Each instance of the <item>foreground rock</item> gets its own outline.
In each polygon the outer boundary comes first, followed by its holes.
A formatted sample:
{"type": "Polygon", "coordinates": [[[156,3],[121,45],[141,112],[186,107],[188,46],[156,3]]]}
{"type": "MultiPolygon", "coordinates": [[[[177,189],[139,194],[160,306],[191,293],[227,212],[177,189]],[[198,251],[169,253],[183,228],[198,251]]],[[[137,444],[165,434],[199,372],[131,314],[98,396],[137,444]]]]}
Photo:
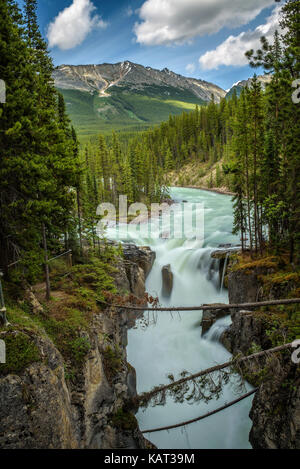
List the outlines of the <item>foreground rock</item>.
{"type": "MultiPolygon", "coordinates": [[[[51,341],[35,337],[36,344],[47,363],[37,363],[32,365],[21,374],[10,374],[0,379],[0,448],[4,449],[63,448],[78,448],[80,444],[79,437],[76,412],[72,405],[72,398],[66,383],[62,357],[51,341]]],[[[5,340],[5,335],[0,336],[5,340]]]]}
{"type": "Polygon", "coordinates": [[[220,340],[227,349],[234,355],[240,353],[247,354],[253,345],[254,343],[263,349],[267,349],[272,347],[271,340],[267,337],[266,332],[267,324],[262,318],[258,318],[252,311],[242,311],[233,310],[231,314],[232,324],[223,334],[220,340]]]}
{"type": "MultiPolygon", "coordinates": [[[[253,423],[249,439],[254,449],[300,449],[300,381],[299,366],[292,363],[290,350],[284,354],[280,353],[269,362],[263,359],[256,363],[257,368],[245,369],[245,372],[249,374],[247,379],[255,386],[259,385],[259,389],[255,395],[250,414],[253,423]],[[266,366],[271,367],[270,376],[263,379],[261,384],[258,380],[266,366]]],[[[232,313],[232,325],[222,334],[221,341],[228,350],[235,355],[239,353],[248,354],[253,347],[260,350],[266,350],[272,347],[272,343],[266,332],[269,328],[267,319],[252,311],[239,311],[232,313]]]]}
{"type": "MultiPolygon", "coordinates": [[[[46,336],[24,329],[22,335],[34,344],[37,357],[34,362],[17,372],[0,374],[0,448],[11,449],[109,449],[113,448],[136,449],[152,447],[150,443],[141,434],[135,417],[127,408],[127,401],[136,394],[136,371],[127,363],[126,350],[127,341],[128,315],[111,310],[99,310],[93,317],[88,332],[83,332],[81,339],[90,345],[83,358],[73,370],[66,370],[64,359],[53,342],[46,336]]],[[[133,279],[132,275],[141,271],[144,279],[153,257],[150,252],[143,252],[139,258],[146,271],[133,262],[129,270],[125,259],[119,259],[119,268],[116,274],[116,282],[120,290],[134,292],[129,288],[133,279]],[[150,258],[150,264],[145,263],[145,258],[150,258]]],[[[5,334],[20,334],[10,329],[1,333],[0,337],[5,340],[5,334]]],[[[143,293],[146,286],[141,283],[140,288],[143,293]]]]}
{"type": "Polygon", "coordinates": [[[250,434],[250,442],[255,449],[300,449],[300,384],[299,365],[293,365],[289,356],[284,357],[275,369],[274,380],[266,382],[260,386],[258,391],[255,396],[250,414],[253,424],[250,434]]]}

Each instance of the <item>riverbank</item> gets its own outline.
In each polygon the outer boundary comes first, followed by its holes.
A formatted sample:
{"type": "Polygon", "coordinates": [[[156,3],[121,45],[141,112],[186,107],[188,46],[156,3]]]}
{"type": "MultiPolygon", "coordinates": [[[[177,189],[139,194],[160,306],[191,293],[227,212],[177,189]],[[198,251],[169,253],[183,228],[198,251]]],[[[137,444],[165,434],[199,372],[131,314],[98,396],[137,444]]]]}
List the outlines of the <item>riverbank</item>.
{"type": "Polygon", "coordinates": [[[230,191],[227,187],[209,188],[201,186],[182,186],[185,188],[192,189],[196,189],[211,192],[223,195],[235,196],[236,195],[235,193],[230,191]]]}

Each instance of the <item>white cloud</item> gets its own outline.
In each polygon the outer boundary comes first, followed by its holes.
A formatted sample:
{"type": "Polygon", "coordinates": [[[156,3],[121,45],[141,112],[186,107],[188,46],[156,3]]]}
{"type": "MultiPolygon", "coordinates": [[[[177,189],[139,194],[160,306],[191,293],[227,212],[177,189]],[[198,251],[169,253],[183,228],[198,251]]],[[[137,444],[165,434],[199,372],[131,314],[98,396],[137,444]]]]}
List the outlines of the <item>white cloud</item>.
{"type": "Polygon", "coordinates": [[[196,68],[195,64],[193,63],[188,64],[186,67],[185,66],[187,72],[191,74],[193,74],[195,72],[196,68]]]}
{"type": "Polygon", "coordinates": [[[58,46],[60,49],[65,50],[73,48],[81,44],[92,30],[99,28],[105,28],[107,24],[97,15],[93,14],[96,9],[91,0],[73,0],[73,3],[68,7],[61,11],[48,28],[48,38],[50,47],[58,46]]]}
{"type": "Polygon", "coordinates": [[[160,45],[181,44],[189,41],[195,37],[216,33],[224,27],[238,27],[246,24],[253,19],[265,8],[275,3],[274,0],[168,0],[146,0],[143,4],[139,11],[140,22],[135,24],[134,31],[138,42],[145,45],[160,45]]]}
{"type": "Polygon", "coordinates": [[[199,61],[202,68],[209,70],[212,69],[217,69],[220,65],[235,66],[242,66],[248,64],[248,60],[245,56],[245,52],[252,49],[257,50],[261,46],[260,37],[265,36],[271,43],[276,29],[279,29],[279,19],[280,7],[276,7],[273,11],[272,15],[268,18],[265,24],[259,26],[254,30],[250,30],[242,33],[236,36],[231,35],[221,44],[214,50],[206,52],[205,54],[200,57],[199,61]]]}

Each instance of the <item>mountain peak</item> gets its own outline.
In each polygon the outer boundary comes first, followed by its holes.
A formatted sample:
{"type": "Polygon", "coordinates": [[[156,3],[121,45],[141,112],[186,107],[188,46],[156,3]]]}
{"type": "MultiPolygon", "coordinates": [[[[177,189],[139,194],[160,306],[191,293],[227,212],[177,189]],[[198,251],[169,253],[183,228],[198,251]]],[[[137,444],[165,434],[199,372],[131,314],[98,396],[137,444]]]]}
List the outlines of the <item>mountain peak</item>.
{"type": "Polygon", "coordinates": [[[91,93],[98,92],[100,96],[107,96],[107,90],[117,87],[124,87],[134,92],[146,89],[152,86],[184,90],[199,99],[208,102],[213,94],[217,102],[225,96],[226,92],[214,84],[199,80],[182,76],[173,72],[166,68],[160,71],[152,68],[143,66],[129,61],[124,61],[119,63],[113,64],[106,63],[97,65],[62,65],[56,68],[53,75],[56,87],[65,90],[76,90],[85,91],[91,93]]]}
{"type": "MultiPolygon", "coordinates": [[[[253,78],[253,77],[246,80],[242,80],[235,83],[232,86],[227,92],[226,97],[229,97],[233,95],[234,91],[236,92],[238,96],[241,94],[242,89],[246,87],[250,87],[252,82],[253,78]]],[[[271,79],[271,75],[265,74],[266,75],[261,75],[257,76],[258,81],[261,83],[263,89],[265,89],[267,84],[270,83],[271,79]]]]}

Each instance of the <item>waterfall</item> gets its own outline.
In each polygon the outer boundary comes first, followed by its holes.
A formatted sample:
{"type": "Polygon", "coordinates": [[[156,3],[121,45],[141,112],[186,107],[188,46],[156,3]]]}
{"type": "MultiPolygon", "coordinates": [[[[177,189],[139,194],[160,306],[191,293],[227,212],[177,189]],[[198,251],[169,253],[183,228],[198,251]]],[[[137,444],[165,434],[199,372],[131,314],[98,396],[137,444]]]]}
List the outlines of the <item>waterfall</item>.
{"type": "Polygon", "coordinates": [[[225,331],[231,324],[231,316],[229,315],[225,317],[218,320],[210,329],[204,336],[204,339],[214,342],[219,342],[221,336],[225,331]]]}
{"type": "Polygon", "coordinates": [[[229,255],[228,251],[226,254],[226,255],[223,269],[221,285],[221,292],[223,292],[224,282],[225,277],[228,263],[229,255]]]}
{"type": "MultiPolygon", "coordinates": [[[[223,270],[222,287],[220,291],[219,261],[211,258],[211,252],[217,250],[220,243],[237,244],[239,239],[232,235],[233,215],[231,197],[194,189],[173,188],[170,192],[173,199],[179,201],[200,202],[205,204],[205,237],[204,244],[196,240],[182,239],[145,239],[134,228],[121,226],[119,232],[124,234],[124,240],[130,239],[139,246],[148,245],[156,254],[156,260],[146,282],[146,289],[151,296],[158,296],[161,306],[193,306],[208,303],[228,303],[228,292],[223,288],[227,264],[223,270]],[[174,277],[172,295],[168,298],[162,298],[162,268],[169,264],[174,277]]],[[[217,321],[205,337],[201,337],[201,329],[202,313],[198,311],[179,311],[177,315],[159,311],[155,321],[149,321],[145,312],[144,318],[136,321],[136,328],[128,330],[127,360],[137,371],[137,389],[138,393],[150,390],[155,386],[168,383],[168,375],[173,374],[177,377],[185,370],[195,373],[202,369],[230,360],[231,355],[218,341],[222,333],[230,323],[230,315],[217,321]]],[[[186,427],[186,434],[179,429],[145,435],[156,447],[164,449],[183,449],[191,447],[195,449],[250,448],[248,438],[251,425],[249,414],[251,403],[250,399],[234,407],[228,412],[222,412],[205,420],[186,427]],[[224,432],[224,427],[230,430],[224,432]]],[[[137,417],[141,429],[175,424],[205,413],[218,407],[224,402],[234,400],[234,384],[227,383],[224,387],[220,400],[212,400],[207,404],[202,401],[192,405],[188,402],[176,402],[168,398],[165,406],[156,406],[138,410],[137,417]]],[[[110,236],[110,227],[106,233],[110,236]]]]}

